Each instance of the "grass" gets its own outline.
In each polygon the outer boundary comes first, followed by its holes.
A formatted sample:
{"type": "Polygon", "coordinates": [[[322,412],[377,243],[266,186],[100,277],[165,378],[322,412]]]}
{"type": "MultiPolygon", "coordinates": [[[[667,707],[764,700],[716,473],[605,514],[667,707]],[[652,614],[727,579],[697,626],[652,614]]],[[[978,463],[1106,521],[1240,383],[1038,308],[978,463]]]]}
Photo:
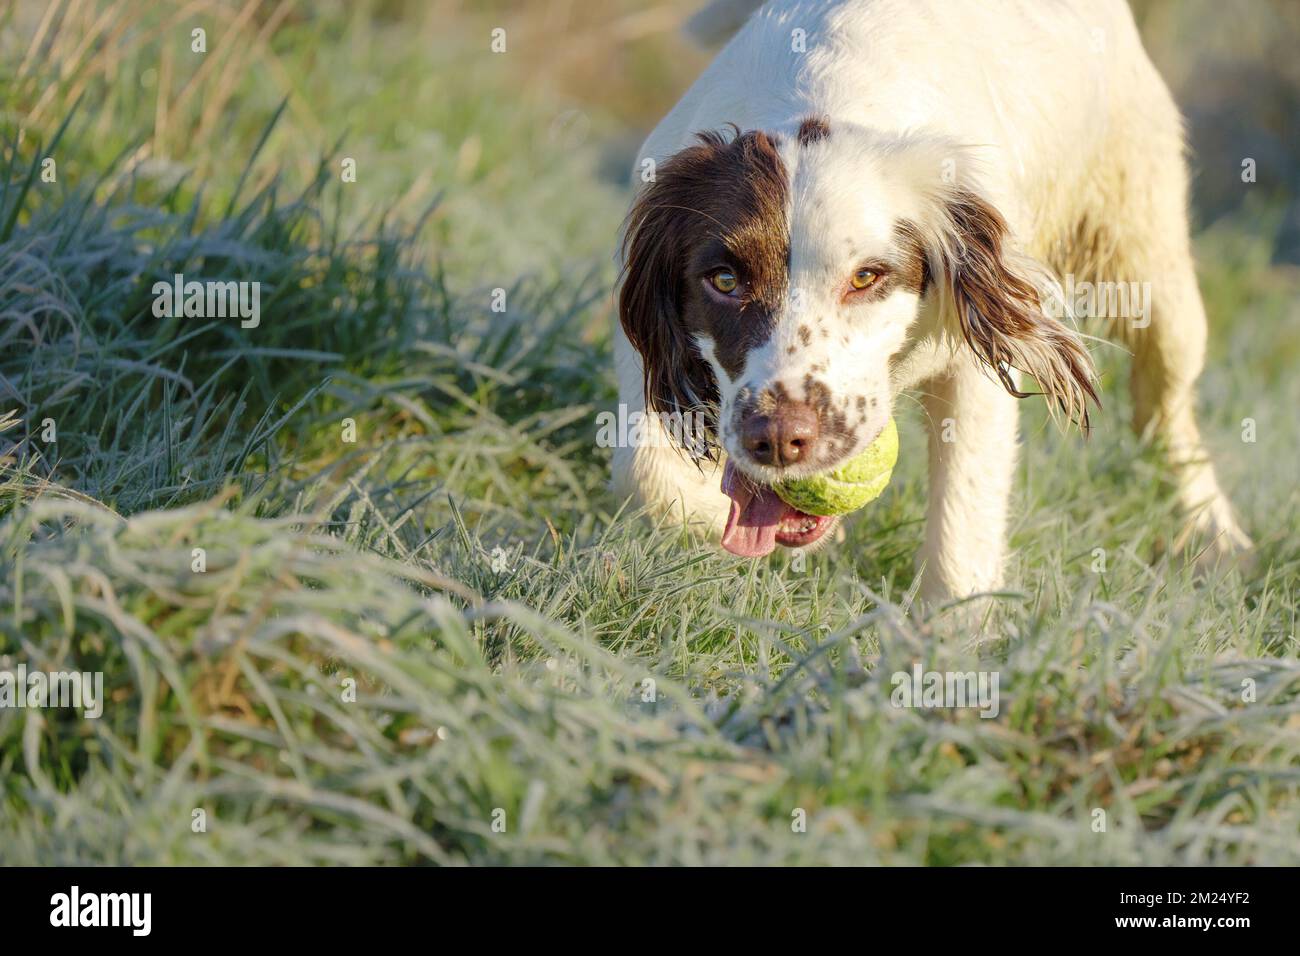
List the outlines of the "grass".
{"type": "MultiPolygon", "coordinates": [[[[1163,548],[1178,525],[1157,461],[1127,432],[1123,356],[1102,347],[1106,409],[1090,442],[1054,431],[1042,409],[1026,402],[1011,584],[982,633],[965,631],[960,615],[907,613],[925,502],[922,434],[905,412],[898,477],[832,553],[746,565],[629,511],[606,490],[607,452],[594,446],[595,414],[615,403],[608,344],[613,234],[627,198],[613,181],[588,189],[626,117],[594,105],[581,143],[553,143],[550,124],[573,107],[562,76],[520,95],[519,66],[484,67],[475,43],[498,11],[442,19],[430,119],[363,95],[367,82],[411,75],[432,21],[408,27],[346,7],[312,16],[297,8],[239,63],[239,71],[288,78],[286,108],[234,80],[205,128],[203,95],[170,112],[173,176],[158,175],[153,104],[90,69],[69,71],[35,121],[9,127],[0,205],[0,414],[0,592],[0,666],[103,671],[108,702],[98,721],[63,710],[0,710],[0,863],[475,863],[1092,864],[1295,863],[1300,853],[1300,556],[1295,465],[1300,277],[1271,263],[1265,208],[1214,224],[1196,238],[1215,336],[1202,390],[1203,423],[1223,478],[1260,548],[1257,564],[1199,580],[1163,548]],[[261,281],[263,324],[153,318],[150,285],[173,274],[261,281]],[[890,676],[917,663],[933,670],[997,672],[1000,713],[894,708],[890,676]],[[345,134],[383,147],[382,175],[339,183],[336,145],[345,134]],[[27,174],[44,153],[70,158],[56,185],[27,174]],[[462,177],[449,165],[473,133],[479,158],[462,177]],[[318,114],[333,117],[313,136],[299,103],[309,88],[318,114]],[[422,177],[421,129],[440,141],[422,177]],[[505,313],[490,311],[490,289],[507,289],[505,313]]],[[[101,60],[112,78],[159,67],[149,38],[101,60]]],[[[17,77],[6,116],[31,119],[39,85],[17,77]]],[[[639,89],[648,112],[673,91],[639,89]]],[[[655,62],[653,36],[631,58],[655,62]]]]}

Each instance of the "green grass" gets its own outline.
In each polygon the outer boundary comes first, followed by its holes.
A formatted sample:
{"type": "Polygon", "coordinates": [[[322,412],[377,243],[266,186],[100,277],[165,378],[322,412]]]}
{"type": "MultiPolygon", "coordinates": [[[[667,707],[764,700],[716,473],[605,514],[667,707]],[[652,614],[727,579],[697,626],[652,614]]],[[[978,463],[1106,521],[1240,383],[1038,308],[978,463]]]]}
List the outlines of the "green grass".
{"type": "MultiPolygon", "coordinates": [[[[618,118],[593,106],[590,138],[570,150],[546,144],[564,93],[542,88],[517,101],[518,74],[457,65],[482,32],[470,17],[437,53],[440,112],[426,123],[397,103],[366,108],[364,78],[412,74],[422,35],[394,48],[371,38],[342,44],[349,18],[338,11],[291,25],[320,43],[284,53],[283,72],[315,91],[328,127],[309,140],[291,104],[252,157],[277,105],[233,99],[192,161],[207,173],[166,183],[112,157],[147,126],[148,105],[105,90],[4,147],[0,232],[0,411],[15,414],[0,440],[0,666],[104,671],[108,705],[98,721],[67,712],[0,709],[0,863],[493,863],[1094,864],[1295,863],[1300,856],[1300,554],[1296,481],[1300,277],[1270,263],[1257,209],[1198,236],[1203,285],[1215,327],[1201,416],[1222,477],[1260,549],[1257,563],[1200,580],[1163,550],[1178,521],[1156,461],[1128,432],[1124,357],[1102,345],[1106,407],[1089,442],[1054,430],[1042,408],[1026,401],[1011,585],[980,634],[949,612],[922,619],[908,610],[924,510],[923,440],[914,414],[903,410],[900,465],[890,489],[850,525],[848,541],[824,554],[747,565],[630,512],[606,490],[608,453],[594,446],[595,414],[616,402],[608,349],[614,232],[627,198],[615,184],[586,189],[618,118]],[[263,322],[154,319],[150,286],[174,273],[262,281],[263,322]],[[998,672],[1000,714],[891,707],[892,673],[924,668],[998,672]],[[334,144],[348,124],[363,141],[393,145],[376,180],[339,184],[334,144]],[[425,195],[387,203],[419,169],[411,128],[443,136],[425,195]],[[83,174],[28,183],[27,168],[71,114],[56,154],[78,158],[83,174]],[[455,129],[479,136],[482,176],[459,177],[438,165],[457,151],[455,129]],[[491,288],[508,289],[506,313],[489,311],[491,288]],[[1258,442],[1241,442],[1241,419],[1255,419],[1258,442]]],[[[9,115],[28,115],[17,84],[9,115]]]]}

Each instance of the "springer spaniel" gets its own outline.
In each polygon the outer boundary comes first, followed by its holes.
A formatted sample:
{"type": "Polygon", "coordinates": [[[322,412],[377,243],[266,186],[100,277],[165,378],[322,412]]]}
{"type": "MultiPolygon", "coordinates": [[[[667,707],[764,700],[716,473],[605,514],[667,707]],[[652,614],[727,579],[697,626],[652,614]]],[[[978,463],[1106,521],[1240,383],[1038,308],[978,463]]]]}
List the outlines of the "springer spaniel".
{"type": "Polygon", "coordinates": [[[615,490],[718,535],[724,548],[748,558],[823,541],[836,520],[805,515],[776,499],[771,481],[823,472],[866,448],[887,422],[898,394],[914,389],[929,419],[929,507],[921,565],[923,596],[937,601],[996,590],[1002,583],[1021,396],[1042,393],[1059,416],[1087,430],[1095,370],[1073,322],[1105,299],[1104,331],[1132,351],[1135,427],[1163,447],[1191,533],[1203,533],[1214,556],[1249,548],[1208,462],[1193,413],[1193,386],[1203,365],[1207,325],[1189,248],[1183,130],[1177,106],[1148,58],[1124,0],[772,0],[755,13],[747,0],[719,0],[695,21],[704,31],[739,30],[646,141],[633,174],[639,191],[625,227],[616,357],[621,402],[650,421],[648,439],[614,452],[615,490]],[[704,416],[706,458],[726,461],[720,475],[671,440],[673,416],[704,416]]]}

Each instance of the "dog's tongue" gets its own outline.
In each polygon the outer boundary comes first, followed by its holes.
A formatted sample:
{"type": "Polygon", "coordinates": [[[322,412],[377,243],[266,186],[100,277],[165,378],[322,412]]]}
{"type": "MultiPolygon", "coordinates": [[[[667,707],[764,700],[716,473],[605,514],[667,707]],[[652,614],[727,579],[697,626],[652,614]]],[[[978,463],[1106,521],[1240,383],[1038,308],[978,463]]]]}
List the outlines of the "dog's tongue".
{"type": "Polygon", "coordinates": [[[745,557],[761,557],[775,550],[778,524],[792,509],[769,488],[755,486],[737,472],[729,461],[725,466],[721,484],[721,490],[731,498],[730,511],[721,542],[722,546],[734,554],[745,557]]]}

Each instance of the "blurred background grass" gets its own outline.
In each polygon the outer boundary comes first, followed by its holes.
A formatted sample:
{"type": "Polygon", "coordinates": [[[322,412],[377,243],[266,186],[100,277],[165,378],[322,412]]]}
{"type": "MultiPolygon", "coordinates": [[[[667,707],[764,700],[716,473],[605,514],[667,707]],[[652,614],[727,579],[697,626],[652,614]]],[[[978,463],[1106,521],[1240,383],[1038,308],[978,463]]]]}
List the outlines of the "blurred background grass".
{"type": "Polygon", "coordinates": [[[1206,434],[1231,495],[1260,546],[1260,566],[1201,584],[1157,555],[1177,522],[1158,469],[1128,433],[1122,355],[1103,351],[1106,411],[1090,443],[1051,431],[1040,407],[1025,405],[1027,445],[1013,536],[1017,586],[982,645],[938,620],[901,619],[925,504],[921,439],[911,421],[895,481],[835,552],[752,567],[627,516],[605,490],[607,453],[592,446],[594,412],[615,402],[608,352],[616,233],[629,198],[625,177],[640,139],[708,61],[676,34],[695,1],[580,3],[17,0],[0,13],[0,124],[7,167],[0,214],[0,374],[0,502],[0,659],[106,670],[114,707],[97,723],[0,712],[0,860],[82,862],[1294,862],[1300,823],[1300,666],[1297,662],[1300,279],[1297,268],[1297,6],[1284,0],[1150,0],[1133,4],[1148,45],[1190,120],[1198,258],[1215,337],[1200,395],[1206,434]],[[998,668],[1007,705],[999,720],[890,708],[883,676],[916,660],[946,669],[998,668]],[[173,272],[263,281],[265,321],[254,333],[227,322],[156,322],[148,311],[150,282],[173,272]],[[63,124],[56,183],[24,180],[63,124]],[[339,706],[338,675],[363,674],[359,706],[339,706]],[[205,842],[188,829],[196,805],[221,822],[205,842]],[[495,835],[486,823],[499,806],[523,827],[495,835]],[[190,573],[193,545],[209,549],[211,573],[190,573]],[[1092,808],[1105,807],[1116,825],[1098,842],[1092,808]],[[790,834],[794,806],[810,811],[809,834],[790,834]],[[488,291],[509,290],[508,313],[490,312],[488,291]],[[345,415],[359,424],[355,446],[338,440],[345,415]],[[342,158],[357,159],[357,183],[339,182],[342,158]],[[1254,706],[1238,699],[1243,678],[1262,688],[1254,706]],[[58,420],[57,444],[38,438],[44,417],[58,420]],[[207,54],[190,53],[193,28],[207,30],[207,54]],[[1241,443],[1244,417],[1258,421],[1258,443],[1241,443]],[[1096,546],[1110,554],[1107,574],[1090,571],[1096,546]],[[640,698],[647,677],[664,692],[652,706],[640,698]],[[1258,161],[1257,183],[1240,180],[1245,157],[1258,161]],[[490,52],[495,27],[506,29],[507,53],[490,52]]]}
{"type": "Polygon", "coordinates": [[[505,278],[519,273],[551,271],[610,257],[625,175],[639,130],[668,105],[702,60],[675,37],[684,4],[495,4],[446,2],[190,3],[185,5],[123,0],[107,4],[23,3],[10,7],[3,54],[9,89],[5,122],[25,135],[50,131],[81,95],[88,97],[81,133],[69,142],[68,182],[103,170],[120,151],[129,157],[119,170],[165,194],[182,178],[220,205],[243,171],[246,155],[283,99],[288,107],[260,154],[254,183],[285,170],[305,184],[321,157],[354,157],[360,166],[350,216],[393,214],[413,220],[437,197],[441,198],[429,232],[450,264],[474,269],[492,262],[505,278]],[[197,25],[208,31],[209,54],[191,54],[188,34],[197,25]],[[507,53],[490,52],[491,29],[507,29],[507,53]]]}

